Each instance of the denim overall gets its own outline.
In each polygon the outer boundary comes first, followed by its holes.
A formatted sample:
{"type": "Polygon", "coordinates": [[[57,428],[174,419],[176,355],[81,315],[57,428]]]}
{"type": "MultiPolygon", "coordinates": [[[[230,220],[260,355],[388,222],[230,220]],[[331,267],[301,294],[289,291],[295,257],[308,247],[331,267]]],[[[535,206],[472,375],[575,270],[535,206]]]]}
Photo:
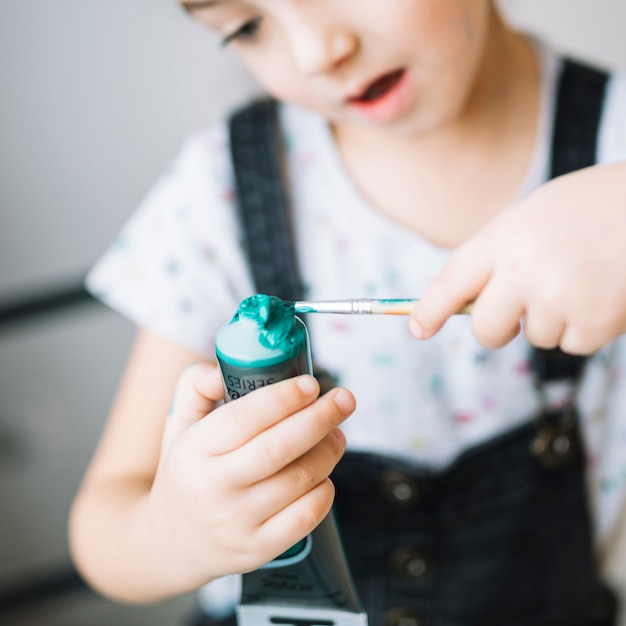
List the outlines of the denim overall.
{"type": "MultiPolygon", "coordinates": [[[[348,561],[372,626],[614,626],[617,601],[599,578],[593,552],[592,536],[584,482],[585,458],[572,396],[570,404],[555,412],[543,411],[528,423],[469,450],[443,471],[428,471],[415,464],[373,454],[347,452],[332,475],[336,488],[335,508],[348,561]]],[[[231,121],[231,145],[241,217],[251,266],[258,291],[293,300],[303,297],[289,231],[286,195],[281,181],[278,130],[272,101],[260,101],[235,114],[231,121]]],[[[567,60],[560,79],[552,149],[552,176],[560,175],[595,163],[597,129],[603,100],[606,75],[567,60]]],[[[533,366],[538,390],[554,381],[578,381],[585,359],[566,355],[559,351],[533,350],[533,366]]]]}

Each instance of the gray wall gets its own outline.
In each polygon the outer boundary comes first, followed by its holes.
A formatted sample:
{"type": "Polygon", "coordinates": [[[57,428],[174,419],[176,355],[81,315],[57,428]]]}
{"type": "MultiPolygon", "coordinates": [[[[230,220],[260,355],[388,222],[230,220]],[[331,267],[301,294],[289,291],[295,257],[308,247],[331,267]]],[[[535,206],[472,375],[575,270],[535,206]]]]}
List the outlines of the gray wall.
{"type": "Polygon", "coordinates": [[[182,137],[189,129],[213,122],[226,107],[250,91],[250,83],[228,55],[219,53],[215,40],[183,15],[173,0],[1,0],[0,5],[0,201],[3,222],[0,231],[0,293],[29,284],[38,284],[87,266],[107,242],[178,148],[182,137]]]}
{"type": "Polygon", "coordinates": [[[585,59],[608,65],[626,67],[626,39],[623,34],[626,23],[626,0],[498,0],[501,6],[514,22],[532,32],[543,35],[560,49],[585,59]]]}
{"type": "MultiPolygon", "coordinates": [[[[0,304],[8,297],[79,276],[100,253],[179,147],[183,136],[191,129],[214,123],[233,103],[256,91],[253,84],[228,54],[218,50],[216,39],[184,16],[171,0],[0,0],[0,304]]],[[[66,561],[65,512],[104,419],[133,332],[129,324],[103,309],[83,306],[67,316],[0,329],[0,587],[43,570],[52,570],[66,561]]],[[[560,48],[602,63],[626,66],[626,1],[620,0],[503,0],[504,9],[524,28],[545,34],[560,48]]]]}

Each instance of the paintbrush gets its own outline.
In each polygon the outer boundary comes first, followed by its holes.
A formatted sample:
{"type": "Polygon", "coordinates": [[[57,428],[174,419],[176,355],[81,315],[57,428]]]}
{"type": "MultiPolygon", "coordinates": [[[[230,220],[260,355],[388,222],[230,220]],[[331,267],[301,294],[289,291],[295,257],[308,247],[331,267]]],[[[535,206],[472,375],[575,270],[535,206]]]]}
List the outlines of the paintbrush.
{"type": "MultiPolygon", "coordinates": [[[[395,315],[410,315],[413,306],[419,299],[353,299],[322,301],[296,301],[292,303],[296,313],[322,313],[345,314],[372,314],[395,315]]],[[[470,314],[474,303],[469,303],[462,307],[456,314],[470,314]]]]}

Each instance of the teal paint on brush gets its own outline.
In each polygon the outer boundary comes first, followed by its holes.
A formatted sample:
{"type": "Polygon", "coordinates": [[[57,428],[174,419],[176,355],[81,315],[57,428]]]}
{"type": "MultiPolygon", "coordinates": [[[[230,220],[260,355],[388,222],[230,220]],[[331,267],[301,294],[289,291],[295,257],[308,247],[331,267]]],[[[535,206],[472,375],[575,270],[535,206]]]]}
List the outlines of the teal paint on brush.
{"type": "Polygon", "coordinates": [[[364,298],[362,299],[353,299],[322,301],[297,301],[293,303],[294,311],[298,313],[323,313],[346,314],[374,314],[397,315],[409,315],[417,299],[370,299],[364,298]]]}

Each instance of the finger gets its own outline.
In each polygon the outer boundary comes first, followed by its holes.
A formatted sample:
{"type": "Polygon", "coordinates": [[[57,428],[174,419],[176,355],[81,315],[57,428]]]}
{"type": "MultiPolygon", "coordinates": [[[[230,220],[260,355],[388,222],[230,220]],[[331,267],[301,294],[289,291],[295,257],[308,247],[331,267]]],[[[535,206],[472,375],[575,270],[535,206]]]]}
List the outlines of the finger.
{"type": "Polygon", "coordinates": [[[312,376],[303,375],[262,387],[236,400],[231,401],[213,412],[199,425],[199,436],[204,437],[206,451],[212,455],[226,454],[240,447],[267,429],[314,402],[319,393],[319,385],[312,376]]]}
{"type": "Polygon", "coordinates": [[[568,316],[560,337],[559,345],[564,352],[577,355],[588,355],[598,350],[623,333],[625,329],[623,316],[620,312],[626,310],[623,299],[621,295],[611,298],[605,305],[600,305],[602,298],[594,294],[592,290],[583,288],[584,297],[578,298],[567,308],[568,316]]]}
{"type": "Polygon", "coordinates": [[[199,421],[215,408],[216,403],[223,397],[223,388],[218,368],[215,364],[204,362],[198,362],[190,365],[183,371],[178,381],[168,415],[163,442],[165,448],[177,435],[199,421]]]}
{"type": "Polygon", "coordinates": [[[312,532],[322,521],[330,511],[333,503],[335,492],[334,486],[330,479],[326,479],[304,495],[265,521],[259,528],[258,544],[273,547],[273,554],[268,554],[268,561],[285,551],[304,537],[312,532]]]}
{"type": "Polygon", "coordinates": [[[558,347],[565,329],[565,323],[559,311],[553,307],[548,307],[535,305],[530,307],[525,317],[524,326],[524,333],[530,344],[538,348],[547,349],[558,347]]]}
{"type": "Polygon", "coordinates": [[[250,497],[246,504],[258,521],[265,521],[306,494],[327,479],[345,452],[346,442],[345,437],[340,429],[335,429],[320,441],[317,445],[302,456],[272,476],[253,485],[250,489],[250,497]]]}
{"type": "Polygon", "coordinates": [[[418,339],[425,339],[436,333],[450,316],[456,313],[466,304],[475,300],[489,279],[491,271],[491,263],[485,243],[481,245],[482,238],[471,240],[459,248],[452,256],[442,271],[435,279],[421,300],[417,302],[414,308],[409,325],[410,332],[418,339]]]}
{"type": "Polygon", "coordinates": [[[589,355],[598,350],[609,341],[612,337],[607,336],[605,332],[597,332],[596,329],[587,328],[580,324],[568,324],[564,328],[558,344],[562,351],[570,354],[584,356],[589,355]]]}
{"type": "Polygon", "coordinates": [[[223,398],[223,387],[218,367],[213,363],[199,362],[187,367],[180,376],[170,410],[170,414],[175,415],[178,419],[192,423],[202,419],[205,415],[213,410],[217,402],[223,398]]]}
{"type": "Polygon", "coordinates": [[[482,290],[474,305],[472,313],[472,328],[475,336],[480,343],[490,349],[500,348],[508,343],[519,334],[521,318],[524,314],[524,302],[519,290],[514,287],[511,281],[506,279],[503,275],[495,273],[482,290]]]}
{"type": "Polygon", "coordinates": [[[307,453],[333,431],[354,411],[356,404],[353,395],[345,389],[337,388],[329,392],[310,405],[267,429],[238,449],[231,457],[234,483],[242,485],[252,484],[272,476],[307,453]],[[249,462],[254,458],[254,463],[249,462]]]}

